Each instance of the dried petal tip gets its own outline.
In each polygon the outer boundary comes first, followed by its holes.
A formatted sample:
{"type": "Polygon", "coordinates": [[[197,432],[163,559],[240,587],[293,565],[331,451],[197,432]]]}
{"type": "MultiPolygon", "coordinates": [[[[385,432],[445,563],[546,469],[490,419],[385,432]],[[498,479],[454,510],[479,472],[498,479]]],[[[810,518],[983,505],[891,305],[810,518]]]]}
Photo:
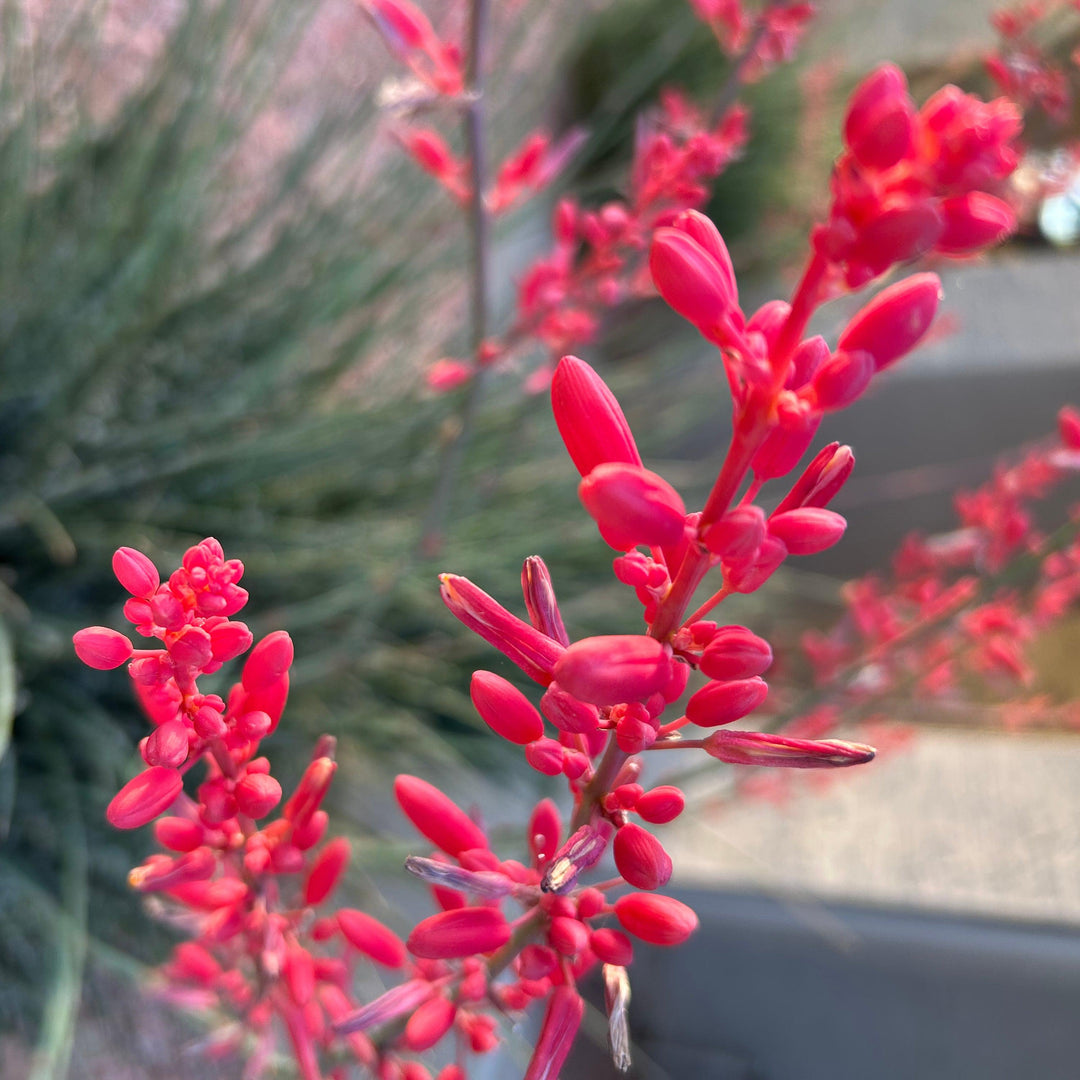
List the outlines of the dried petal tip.
{"type": "Polygon", "coordinates": [[[824,740],[820,741],[790,738],[770,733],[735,730],[715,732],[704,740],[704,750],[719,760],[734,764],[795,768],[838,768],[867,763],[875,757],[876,751],[867,745],[838,740],[824,740]]]}
{"type": "Polygon", "coordinates": [[[672,663],[670,649],[661,642],[643,635],[612,635],[587,638],[575,643],[568,648],[555,666],[554,678],[562,688],[580,700],[602,706],[643,700],[665,688],[670,680],[672,663]]]}
{"type": "Polygon", "coordinates": [[[644,941],[656,945],[669,946],[681,944],[697,929],[699,922],[693,910],[679,901],[667,896],[639,892],[620,897],[615,904],[615,914],[625,930],[644,941]]]}
{"type": "Polygon", "coordinates": [[[609,1024],[609,1045],[614,1066],[622,1073],[628,1072],[632,1064],[630,1048],[631,1041],[629,1032],[628,1013],[631,997],[630,983],[625,963],[619,964],[608,962],[603,965],[602,973],[605,989],[605,1000],[609,1024]]]}
{"type": "Polygon", "coordinates": [[[92,668],[100,670],[110,670],[119,667],[129,659],[133,650],[132,642],[122,634],[107,627],[93,626],[79,631],[72,637],[76,654],[81,661],[92,668]]]}
{"type": "Polygon", "coordinates": [[[563,893],[572,887],[580,873],[596,863],[604,853],[611,833],[611,825],[601,821],[600,826],[589,824],[580,827],[552,857],[541,882],[541,889],[545,892],[563,893]]]}

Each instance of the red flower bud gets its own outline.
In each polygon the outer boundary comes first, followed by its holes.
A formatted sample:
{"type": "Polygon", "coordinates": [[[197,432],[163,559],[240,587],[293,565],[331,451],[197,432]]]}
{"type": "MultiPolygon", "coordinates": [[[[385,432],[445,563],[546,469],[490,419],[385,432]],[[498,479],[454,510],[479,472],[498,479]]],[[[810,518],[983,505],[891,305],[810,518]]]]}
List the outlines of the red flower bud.
{"type": "Polygon", "coordinates": [[[889,169],[909,154],[914,147],[915,124],[915,107],[909,96],[905,75],[895,65],[887,64],[878,68],[859,85],[851,96],[843,128],[844,140],[859,163],[874,170],[889,169]]]}
{"type": "Polygon", "coordinates": [[[562,825],[561,816],[555,803],[549,799],[543,799],[536,806],[530,819],[527,832],[528,842],[534,865],[538,867],[549,862],[559,847],[562,825]]]}
{"type": "Polygon", "coordinates": [[[145,555],[133,548],[121,547],[114,554],[112,560],[113,571],[122,587],[135,597],[148,598],[154,594],[160,585],[160,576],[152,561],[145,555]]]}
{"type": "Polygon", "coordinates": [[[626,551],[638,545],[659,546],[676,543],[683,535],[685,506],[677,491],[659,475],[639,466],[622,463],[607,463],[597,466],[579,485],[579,496],[589,514],[594,518],[605,541],[617,550],[626,551]]]}
{"type": "Polygon", "coordinates": [[[682,944],[699,926],[697,915],[688,906],[670,897],[655,894],[638,892],[621,897],[615,903],[615,914],[625,930],[644,941],[657,945],[668,946],[682,944]]]}
{"type": "Polygon", "coordinates": [[[695,725],[710,727],[728,724],[751,713],[765,701],[768,693],[768,685],[759,677],[724,682],[718,681],[710,682],[695,693],[687,703],[686,715],[695,725]]]}
{"type": "Polygon", "coordinates": [[[672,874],[672,862],[662,845],[650,832],[635,824],[628,823],[617,830],[613,843],[613,854],[617,870],[629,884],[640,889],[653,890],[666,884],[672,874]]]}
{"type": "Polygon", "coordinates": [[[124,635],[107,627],[93,626],[78,631],[72,638],[76,654],[81,661],[92,668],[100,670],[111,670],[120,666],[130,658],[133,650],[132,642],[124,635]]]}
{"type": "Polygon", "coordinates": [[[642,635],[613,635],[588,638],[575,643],[568,648],[555,666],[554,679],[566,690],[578,699],[598,705],[610,705],[640,700],[663,690],[671,678],[671,653],[668,647],[652,638],[642,635]]]}
{"type": "Polygon", "coordinates": [[[561,955],[572,958],[578,955],[587,947],[589,934],[588,928],[576,918],[568,916],[557,916],[552,919],[548,934],[548,941],[552,948],[561,955]]]}
{"type": "Polygon", "coordinates": [[[679,314],[698,327],[702,334],[712,340],[724,340],[728,335],[727,327],[731,316],[737,309],[737,298],[729,274],[730,264],[726,267],[687,233],[675,228],[662,227],[655,230],[650,249],[649,267],[653,281],[662,298],[679,314]]]}
{"type": "Polygon", "coordinates": [[[589,939],[589,944],[592,951],[601,962],[626,967],[632,962],[633,952],[632,942],[623,932],[610,928],[602,928],[592,932],[589,939]]]}
{"type": "Polygon", "coordinates": [[[322,902],[336,887],[347,868],[352,848],[347,838],[339,837],[329,842],[318,855],[310,870],[304,883],[303,893],[305,905],[313,906],[322,902]]]}
{"type": "Polygon", "coordinates": [[[717,227],[708,217],[696,210],[688,210],[677,215],[670,226],[689,235],[711,258],[718,268],[732,297],[737,300],[737,283],[733,265],[729,252],[717,227]]]}
{"type": "Polygon", "coordinates": [[[855,460],[850,447],[833,442],[822,449],[815,457],[799,479],[773,513],[775,517],[787,511],[805,506],[826,506],[845,483],[854,468],[855,460]]]}
{"type": "Polygon", "coordinates": [[[565,749],[556,740],[544,737],[527,745],[525,749],[526,760],[532,768],[544,775],[551,776],[559,775],[563,769],[565,749]]]}
{"type": "Polygon", "coordinates": [[[168,808],[182,791],[183,783],[181,775],[176,769],[152,765],[127,783],[111,800],[106,811],[108,822],[118,828],[136,828],[146,824],[168,808]]]}
{"type": "Polygon", "coordinates": [[[866,763],[874,758],[875,752],[871,746],[837,740],[817,741],[785,737],[771,733],[731,730],[714,732],[704,740],[704,748],[710,755],[720,760],[734,764],[795,768],[822,768],[843,767],[866,763]]]}
{"type": "Polygon", "coordinates": [[[246,652],[252,642],[252,634],[247,625],[241,622],[227,621],[214,627],[210,632],[212,656],[214,660],[220,663],[224,663],[246,652]]]}
{"type": "Polygon", "coordinates": [[[718,629],[703,652],[699,666],[702,673],[711,679],[720,680],[732,680],[743,679],[762,674],[772,664],[773,656],[771,647],[767,641],[741,626],[726,626],[718,629]]]}
{"type": "Polygon", "coordinates": [[[685,797],[679,788],[669,785],[662,785],[648,791],[639,797],[634,808],[635,812],[646,821],[655,824],[662,824],[672,821],[681,814],[685,806],[685,797]]]}
{"type": "Polygon", "coordinates": [[[878,371],[885,368],[913,349],[929,328],[935,316],[942,294],[940,281],[935,273],[919,273],[911,276],[883,290],[854,316],[840,337],[837,348],[849,352],[864,350],[872,354],[878,371]]]}
{"type": "Polygon", "coordinates": [[[476,848],[487,848],[487,841],[482,830],[448,797],[432,785],[416,777],[403,774],[395,778],[394,787],[395,797],[404,813],[423,836],[448,854],[455,857],[464,851],[476,848]]]}
{"type": "Polygon", "coordinates": [[[524,745],[542,737],[544,732],[543,721],[539,713],[522,692],[505,679],[493,673],[485,671],[475,671],[472,677],[470,689],[471,699],[481,717],[495,733],[518,745],[524,745]]]}
{"type": "Polygon", "coordinates": [[[449,959],[493,952],[506,943],[511,935],[511,929],[500,910],[489,907],[468,907],[440,913],[422,920],[414,929],[408,938],[407,947],[414,955],[426,959],[449,959]]]}
{"type": "Polygon", "coordinates": [[[754,558],[766,536],[767,530],[765,514],[759,506],[745,505],[731,510],[702,534],[702,541],[709,551],[727,560],[742,561],[754,558]]]}
{"type": "Polygon", "coordinates": [[[1080,411],[1071,406],[1065,406],[1058,412],[1058,428],[1060,437],[1063,444],[1067,448],[1080,450],[1080,411]]]}
{"type": "Polygon", "coordinates": [[[786,547],[780,539],[771,535],[766,537],[755,559],[750,563],[725,564],[725,580],[727,588],[740,593],[749,593],[757,590],[780,566],[788,554],[786,547]]]}
{"type": "Polygon", "coordinates": [[[789,391],[783,391],[780,396],[777,407],[778,422],[755,453],[753,461],[753,470],[760,479],[770,479],[784,475],[795,467],[809,446],[820,423],[820,414],[809,402],[789,391]]]}
{"type": "Polygon", "coordinates": [[[815,507],[805,507],[784,512],[769,519],[769,533],[784,542],[790,554],[805,555],[818,553],[832,546],[842,538],[847,526],[846,520],[840,515],[827,509],[815,507]]]}
{"type": "Polygon", "coordinates": [[[583,361],[573,356],[565,356],[559,363],[552,379],[551,392],[553,412],[561,437],[578,471],[585,477],[600,464],[612,462],[640,465],[641,460],[628,424],[614,395],[593,369],[583,361]]]}
{"type": "Polygon", "coordinates": [[[178,817],[165,817],[158,820],[154,827],[155,837],[162,846],[177,852],[189,852],[202,845],[207,832],[201,822],[178,817]]]}
{"type": "Polygon", "coordinates": [[[287,673],[293,661],[294,652],[292,642],[287,632],[282,630],[270,633],[257,644],[244,664],[242,676],[242,685],[249,693],[265,689],[273,684],[287,673]]]}
{"type": "Polygon", "coordinates": [[[446,998],[439,996],[433,998],[418,1007],[406,1024],[404,1035],[404,1044],[413,1052],[420,1053],[431,1048],[443,1037],[453,1024],[457,1011],[456,1006],[446,998]]]}
{"type": "Polygon", "coordinates": [[[188,756],[189,745],[188,726],[182,721],[178,719],[166,722],[155,729],[147,739],[142,749],[143,757],[148,765],[177,768],[185,762],[188,756]]]}
{"type": "Polygon", "coordinates": [[[203,669],[212,662],[212,645],[209,633],[201,627],[189,624],[181,630],[178,635],[168,646],[169,658],[175,666],[196,671],[203,669]]]}
{"type": "Polygon", "coordinates": [[[876,369],[873,357],[866,351],[838,352],[827,360],[814,376],[812,386],[815,400],[818,407],[825,410],[836,410],[844,408],[853,403],[868,387],[876,369]]]}
{"type": "Polygon", "coordinates": [[[550,682],[556,662],[564,651],[563,646],[532,626],[513,615],[466,578],[444,573],[440,578],[442,599],[451,612],[465,625],[502,652],[535,681],[545,686],[550,682]]]}
{"type": "Polygon", "coordinates": [[[248,773],[235,784],[234,793],[238,809],[242,813],[256,820],[264,817],[279,804],[283,792],[278,781],[270,775],[263,773],[248,773]]]}
{"type": "Polygon", "coordinates": [[[543,633],[565,646],[569,644],[569,639],[559,610],[549,572],[543,560],[538,556],[530,556],[524,560],[521,577],[523,594],[532,625],[543,633]]]}
{"type": "Polygon", "coordinates": [[[535,1048],[523,1080],[556,1080],[573,1044],[584,1013],[584,1002],[573,987],[564,984],[556,987],[549,1000],[535,1048]]]}
{"type": "Polygon", "coordinates": [[[378,920],[364,912],[353,909],[343,909],[337,913],[337,921],[343,935],[352,946],[375,962],[388,968],[397,969],[405,966],[407,959],[405,947],[400,938],[391,930],[378,920]]]}
{"type": "Polygon", "coordinates": [[[557,683],[553,682],[548,687],[541,699],[541,709],[549,721],[561,730],[572,733],[585,733],[597,730],[599,722],[599,712],[596,706],[581,701],[561,688],[557,683]]]}
{"type": "Polygon", "coordinates": [[[1017,223],[1015,213],[1007,203],[996,197],[981,191],[974,191],[965,195],[944,199],[941,204],[941,210],[944,220],[944,229],[936,244],[937,250],[951,254],[963,254],[977,251],[997,244],[1014,231],[1017,223]]]}

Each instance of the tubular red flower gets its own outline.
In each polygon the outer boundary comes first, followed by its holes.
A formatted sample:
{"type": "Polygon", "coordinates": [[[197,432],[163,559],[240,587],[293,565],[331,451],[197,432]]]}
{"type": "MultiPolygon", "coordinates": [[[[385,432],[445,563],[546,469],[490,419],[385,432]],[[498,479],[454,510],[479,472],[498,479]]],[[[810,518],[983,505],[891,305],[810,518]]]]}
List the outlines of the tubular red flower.
{"type": "Polygon", "coordinates": [[[565,646],[570,643],[558,606],[548,568],[540,556],[529,556],[523,563],[521,579],[523,594],[532,625],[543,633],[565,646]]]}
{"type": "Polygon", "coordinates": [[[675,311],[692,323],[708,338],[723,341],[728,338],[727,328],[730,317],[737,309],[737,297],[733,292],[729,269],[720,263],[688,233],[675,228],[664,227],[654,232],[650,249],[649,264],[651,275],[658,292],[675,311]]]}
{"type": "Polygon", "coordinates": [[[792,738],[770,733],[735,730],[713,732],[704,742],[704,747],[710,755],[720,760],[733,764],[791,768],[835,768],[867,763],[875,757],[875,750],[867,745],[837,740],[824,740],[820,741],[792,738]]]}
{"type": "Polygon", "coordinates": [[[452,1026],[457,1012],[456,1006],[446,998],[440,996],[432,998],[418,1007],[410,1017],[405,1027],[404,1038],[405,1045],[414,1052],[419,1053],[428,1050],[440,1040],[452,1026]]]}
{"type": "Polygon", "coordinates": [[[280,680],[288,671],[293,661],[294,651],[290,636],[284,631],[275,631],[265,637],[255,646],[244,665],[242,676],[242,686],[250,693],[266,689],[280,680]]]}
{"type": "Polygon", "coordinates": [[[804,506],[826,506],[846,482],[854,467],[855,459],[850,447],[833,442],[829,444],[818,453],[788,494],[773,512],[774,516],[804,506]]]}
{"type": "Polygon", "coordinates": [[[613,635],[583,639],[569,646],[555,666],[554,677],[560,686],[580,700],[603,706],[642,700],[662,690],[671,678],[671,650],[662,643],[643,635],[613,635]]]}
{"type": "Polygon", "coordinates": [[[886,64],[879,67],[856,88],[850,100],[843,128],[845,141],[861,164],[873,169],[884,170],[898,163],[913,150],[915,130],[915,109],[908,93],[906,77],[895,65],[886,64]]]}
{"type": "Polygon", "coordinates": [[[440,578],[442,599],[451,612],[465,625],[502,652],[534,680],[545,686],[551,681],[554,668],[564,649],[559,643],[513,615],[466,578],[444,573],[440,578]]]}
{"type": "Polygon", "coordinates": [[[957,196],[943,200],[941,207],[944,223],[944,229],[936,244],[937,250],[951,254],[961,254],[978,251],[997,244],[1015,231],[1017,223],[1013,209],[1001,199],[980,191],[974,191],[962,196],[957,196]]]}

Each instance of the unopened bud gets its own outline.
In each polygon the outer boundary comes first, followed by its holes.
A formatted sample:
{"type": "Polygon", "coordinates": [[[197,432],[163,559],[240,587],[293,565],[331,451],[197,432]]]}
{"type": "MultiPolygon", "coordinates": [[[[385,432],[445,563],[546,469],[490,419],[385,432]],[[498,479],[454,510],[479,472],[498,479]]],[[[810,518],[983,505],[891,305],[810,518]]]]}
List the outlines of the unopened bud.
{"type": "Polygon", "coordinates": [[[671,897],[649,893],[636,892],[619,898],[614,905],[616,916],[625,930],[647,943],[664,946],[681,944],[698,928],[698,918],[691,908],[671,897]]]}
{"type": "Polygon", "coordinates": [[[672,874],[672,862],[662,845],[650,832],[630,822],[618,829],[613,842],[613,854],[618,871],[629,884],[640,889],[653,890],[666,884],[672,874]]]}
{"type": "Polygon", "coordinates": [[[796,555],[806,555],[818,553],[831,547],[841,539],[847,527],[847,521],[840,515],[827,509],[816,507],[804,507],[775,515],[768,520],[770,534],[779,538],[785,545],[790,553],[796,555]]]}
{"type": "Polygon", "coordinates": [[[875,750],[867,745],[837,740],[825,740],[819,741],[791,738],[764,732],[727,730],[713,732],[704,742],[704,749],[712,756],[722,761],[735,764],[793,768],[835,768],[867,763],[875,757],[875,750]]]}
{"type": "Polygon", "coordinates": [[[672,663],[670,648],[654,639],[643,635],[613,635],[582,639],[567,648],[554,668],[554,679],[567,691],[580,700],[602,706],[642,700],[662,690],[670,680],[672,663]]]}
{"type": "Polygon", "coordinates": [[[491,672],[478,671],[473,673],[470,688],[471,699],[479,715],[495,733],[515,744],[524,745],[542,737],[544,729],[540,714],[522,692],[505,679],[491,672]]]}
{"type": "Polygon", "coordinates": [[[449,959],[493,952],[506,943],[511,935],[511,928],[500,910],[489,907],[468,907],[440,913],[422,920],[414,929],[408,938],[407,947],[414,955],[426,959],[449,959]]]}
{"type": "Polygon", "coordinates": [[[942,294],[940,279],[934,273],[919,273],[911,276],[885,289],[856,314],[840,337],[837,348],[849,352],[863,350],[873,355],[877,370],[885,368],[913,349],[929,328],[935,316],[942,294]]]}
{"type": "MultiPolygon", "coordinates": [[[[346,908],[337,913],[338,926],[349,944],[377,963],[388,968],[397,969],[403,967],[407,960],[405,946],[395,933],[378,920],[364,912],[346,908]]],[[[359,1026],[349,1030],[360,1030],[359,1026]]]]}
{"type": "Polygon", "coordinates": [[[641,459],[625,416],[611,391],[592,368],[577,357],[565,356],[559,363],[552,379],[551,392],[553,412],[559,432],[575,465],[582,476],[586,476],[601,464],[611,462],[641,465],[641,459]]]}
{"type": "Polygon", "coordinates": [[[122,587],[135,597],[148,598],[154,594],[160,585],[160,576],[152,561],[143,553],[128,547],[120,547],[114,554],[112,560],[113,571],[122,587]]]}
{"type": "Polygon", "coordinates": [[[714,680],[733,680],[744,679],[764,673],[772,663],[773,655],[771,647],[767,641],[741,626],[726,626],[718,628],[702,654],[699,667],[703,674],[714,680]]]}
{"type": "Polygon", "coordinates": [[[106,812],[107,819],[113,826],[124,829],[141,827],[155,818],[172,804],[183,788],[182,777],[177,769],[160,766],[152,766],[139,774],[122,787],[109,803],[106,812]]]}
{"type": "Polygon", "coordinates": [[[686,715],[695,725],[710,727],[728,724],[746,716],[762,705],[768,695],[768,685],[759,677],[727,681],[711,681],[690,697],[686,709],[686,715]]]}
{"type": "Polygon", "coordinates": [[[447,796],[432,785],[417,777],[403,774],[395,778],[394,793],[401,809],[421,834],[437,847],[454,857],[467,850],[487,847],[487,841],[482,829],[447,796]]]}
{"type": "Polygon", "coordinates": [[[123,634],[106,627],[94,626],[79,631],[72,637],[76,654],[81,661],[90,667],[99,670],[111,670],[120,666],[130,658],[133,650],[132,642],[123,634]]]}

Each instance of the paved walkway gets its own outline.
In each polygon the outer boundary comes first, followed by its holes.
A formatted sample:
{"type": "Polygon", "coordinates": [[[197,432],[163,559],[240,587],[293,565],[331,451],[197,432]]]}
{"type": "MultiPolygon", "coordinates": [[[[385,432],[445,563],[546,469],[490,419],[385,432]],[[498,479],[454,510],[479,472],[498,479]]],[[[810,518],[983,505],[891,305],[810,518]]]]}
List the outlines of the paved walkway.
{"type": "Polygon", "coordinates": [[[1062,735],[975,733],[931,729],[920,732],[911,746],[867,767],[836,774],[823,790],[811,779],[796,785],[795,795],[785,807],[755,800],[687,815],[663,832],[682,884],[749,887],[809,898],[813,896],[970,913],[1080,923],[1080,738],[1062,735]]]}

